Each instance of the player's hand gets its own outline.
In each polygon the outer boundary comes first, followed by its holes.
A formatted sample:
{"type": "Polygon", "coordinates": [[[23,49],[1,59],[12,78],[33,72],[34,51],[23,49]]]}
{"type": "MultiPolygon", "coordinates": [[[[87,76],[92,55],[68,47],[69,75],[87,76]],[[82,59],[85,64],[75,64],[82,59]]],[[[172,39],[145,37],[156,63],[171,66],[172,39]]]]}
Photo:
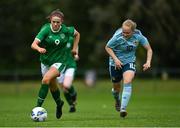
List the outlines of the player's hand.
{"type": "Polygon", "coordinates": [[[123,64],[119,59],[116,59],[115,62],[115,69],[121,69],[123,64]]]}
{"type": "Polygon", "coordinates": [[[78,54],[77,50],[72,49],[71,52],[73,55],[77,55],[78,54]]]}
{"type": "Polygon", "coordinates": [[[46,53],[46,49],[44,48],[40,48],[39,47],[38,52],[42,54],[46,53]]]}
{"type": "Polygon", "coordinates": [[[74,55],[74,60],[77,61],[79,60],[79,55],[77,54],[74,55]]]}
{"type": "Polygon", "coordinates": [[[150,62],[146,62],[143,66],[143,71],[145,71],[151,67],[150,62]]]}

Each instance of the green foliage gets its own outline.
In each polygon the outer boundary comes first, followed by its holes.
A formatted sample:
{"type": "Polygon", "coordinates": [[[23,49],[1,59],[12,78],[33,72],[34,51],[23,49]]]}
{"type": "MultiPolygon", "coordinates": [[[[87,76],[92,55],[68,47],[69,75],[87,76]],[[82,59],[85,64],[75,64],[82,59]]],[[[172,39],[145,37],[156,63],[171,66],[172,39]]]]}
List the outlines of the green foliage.
{"type": "MultiPolygon", "coordinates": [[[[108,40],[125,19],[130,18],[136,21],[138,25],[138,29],[142,30],[143,34],[148,37],[154,51],[154,67],[172,67],[172,61],[173,63],[173,67],[179,67],[180,63],[177,58],[180,54],[180,46],[179,44],[180,40],[179,36],[180,30],[179,25],[180,21],[179,17],[180,11],[180,2],[177,0],[156,0],[152,1],[138,0],[133,1],[133,0],[128,1],[124,0],[80,0],[76,1],[68,0],[33,0],[29,1],[19,0],[0,0],[0,13],[1,17],[0,26],[1,24],[0,35],[1,44],[0,57],[4,59],[0,64],[0,69],[7,69],[12,70],[15,68],[19,69],[26,68],[35,69],[39,67],[38,54],[31,50],[30,46],[41,26],[43,23],[47,22],[46,17],[52,10],[58,8],[64,12],[65,16],[65,23],[69,26],[74,26],[81,33],[80,48],[80,56],[79,67],[84,68],[92,68],[105,69],[107,66],[108,56],[105,51],[104,48],[108,40]],[[98,63],[100,59],[101,63],[98,63]],[[2,57],[6,56],[6,58],[2,57]]],[[[142,63],[142,57],[145,52],[139,52],[137,56],[139,56],[140,63],[142,63]]]]}

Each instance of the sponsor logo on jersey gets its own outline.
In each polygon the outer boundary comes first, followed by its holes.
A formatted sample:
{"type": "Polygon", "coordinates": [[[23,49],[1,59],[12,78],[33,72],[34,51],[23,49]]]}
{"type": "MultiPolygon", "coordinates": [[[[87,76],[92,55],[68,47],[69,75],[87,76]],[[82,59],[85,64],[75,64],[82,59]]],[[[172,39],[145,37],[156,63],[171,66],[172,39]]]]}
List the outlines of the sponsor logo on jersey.
{"type": "Polygon", "coordinates": [[[57,46],[60,42],[60,40],[58,39],[57,40],[56,38],[55,43],[57,46]]]}

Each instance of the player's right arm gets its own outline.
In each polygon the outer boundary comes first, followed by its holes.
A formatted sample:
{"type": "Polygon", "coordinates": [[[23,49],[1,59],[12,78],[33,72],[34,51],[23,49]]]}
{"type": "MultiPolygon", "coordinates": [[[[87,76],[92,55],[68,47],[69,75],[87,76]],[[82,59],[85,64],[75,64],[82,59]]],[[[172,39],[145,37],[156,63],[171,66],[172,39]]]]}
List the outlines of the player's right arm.
{"type": "Polygon", "coordinates": [[[111,38],[108,42],[106,46],[105,45],[105,49],[110,56],[111,56],[114,61],[115,65],[115,67],[119,69],[122,68],[123,63],[121,62],[115,54],[113,50],[112,49],[116,44],[116,39],[115,38],[111,38]]]}
{"type": "Polygon", "coordinates": [[[37,36],[36,37],[31,45],[31,48],[37,51],[42,54],[45,53],[46,53],[46,49],[39,46],[40,42],[48,35],[48,31],[49,27],[48,24],[45,24],[41,29],[37,36]]]}
{"type": "Polygon", "coordinates": [[[46,49],[44,48],[42,48],[39,46],[40,42],[39,40],[35,38],[32,44],[31,43],[31,48],[34,50],[38,51],[40,53],[45,53],[46,51],[46,49]]]}
{"type": "Polygon", "coordinates": [[[122,63],[117,57],[111,48],[109,48],[106,44],[105,49],[110,56],[111,56],[115,63],[115,67],[119,69],[122,68],[123,63],[122,65],[122,63]]]}

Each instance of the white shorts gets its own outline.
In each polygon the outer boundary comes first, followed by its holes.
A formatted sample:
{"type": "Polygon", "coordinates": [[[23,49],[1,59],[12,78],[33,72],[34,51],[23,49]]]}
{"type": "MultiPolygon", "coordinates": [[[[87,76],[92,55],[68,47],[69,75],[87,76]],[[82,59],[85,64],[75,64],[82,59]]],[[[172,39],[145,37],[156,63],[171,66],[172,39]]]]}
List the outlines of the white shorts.
{"type": "Polygon", "coordinates": [[[61,83],[59,84],[63,83],[65,77],[71,77],[73,81],[74,77],[75,69],[73,68],[69,68],[64,71],[66,72],[64,72],[58,77],[57,78],[58,83],[61,83]]]}
{"type": "Polygon", "coordinates": [[[55,63],[49,67],[50,66],[44,65],[42,62],[41,65],[41,72],[43,77],[47,71],[48,71],[50,67],[55,67],[59,72],[59,68],[60,70],[61,68],[60,75],[63,71],[64,73],[65,67],[62,63],[55,63]]]}
{"type": "MultiPolygon", "coordinates": [[[[64,70],[60,72],[60,76],[58,77],[57,78],[58,83],[62,84],[64,80],[64,76],[65,78],[67,76],[72,78],[73,80],[74,78],[75,68],[70,68],[66,69],[64,72],[64,70]]],[[[48,71],[50,67],[46,65],[45,66],[42,62],[41,65],[41,72],[43,77],[47,71],[48,71]]],[[[56,69],[57,67],[56,68],[57,64],[57,62],[55,66],[55,64],[51,65],[54,66],[56,69]]]]}

